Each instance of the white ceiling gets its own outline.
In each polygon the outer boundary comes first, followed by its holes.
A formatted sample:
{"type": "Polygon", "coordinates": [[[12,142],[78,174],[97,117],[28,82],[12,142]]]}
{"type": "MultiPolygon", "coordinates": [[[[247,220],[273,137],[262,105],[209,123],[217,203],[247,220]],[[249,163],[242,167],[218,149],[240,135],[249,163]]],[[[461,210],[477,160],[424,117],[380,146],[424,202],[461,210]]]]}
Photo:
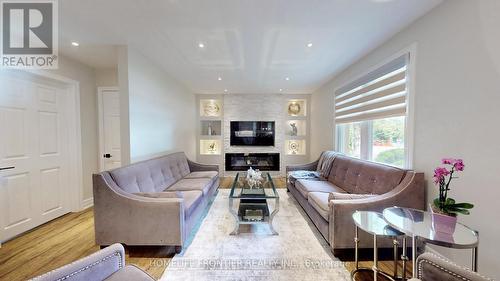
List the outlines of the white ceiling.
{"type": "Polygon", "coordinates": [[[117,63],[112,45],[127,45],[139,51],[161,66],[174,77],[196,93],[222,93],[226,88],[231,93],[276,93],[281,89],[287,93],[310,93],[322,85],[335,74],[375,48],[441,2],[441,0],[209,0],[164,0],[148,1],[126,0],[66,0],[59,1],[60,13],[60,38],[63,54],[98,68],[113,67],[117,63]],[[80,47],[70,47],[70,41],[79,41],[80,47]],[[202,50],[198,46],[200,41],[206,46],[202,50]],[[310,48],[306,47],[309,42],[313,44],[310,48]]]}
{"type": "Polygon", "coordinates": [[[64,42],[65,44],[61,45],[59,51],[66,56],[74,59],[82,63],[98,69],[103,69],[116,68],[117,64],[117,48],[112,45],[81,45],[76,48],[73,46],[71,46],[71,42],[64,42]]]}

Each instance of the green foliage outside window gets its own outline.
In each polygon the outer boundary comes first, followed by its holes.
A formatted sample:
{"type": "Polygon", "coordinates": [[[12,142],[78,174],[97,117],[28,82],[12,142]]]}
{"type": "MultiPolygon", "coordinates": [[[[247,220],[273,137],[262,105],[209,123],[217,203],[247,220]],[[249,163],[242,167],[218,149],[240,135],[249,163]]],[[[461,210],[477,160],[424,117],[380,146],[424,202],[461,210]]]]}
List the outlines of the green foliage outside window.
{"type": "Polygon", "coordinates": [[[404,141],[404,118],[389,118],[385,119],[376,120],[373,122],[374,140],[375,143],[383,144],[392,143],[398,143],[404,141]]]}
{"type": "Polygon", "coordinates": [[[375,160],[377,162],[383,163],[399,167],[403,167],[404,163],[405,154],[403,148],[396,148],[398,149],[393,149],[382,152],[378,154],[375,160]]]}

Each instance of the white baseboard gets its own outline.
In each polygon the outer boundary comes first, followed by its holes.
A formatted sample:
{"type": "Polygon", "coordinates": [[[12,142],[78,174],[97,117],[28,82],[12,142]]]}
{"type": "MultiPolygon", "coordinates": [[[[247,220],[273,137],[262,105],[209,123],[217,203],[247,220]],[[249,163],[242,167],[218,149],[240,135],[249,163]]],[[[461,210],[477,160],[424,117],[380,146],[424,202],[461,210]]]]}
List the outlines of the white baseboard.
{"type": "Polygon", "coordinates": [[[93,197],[91,197],[86,199],[85,199],[81,201],[80,208],[81,211],[93,206],[93,197]]]}

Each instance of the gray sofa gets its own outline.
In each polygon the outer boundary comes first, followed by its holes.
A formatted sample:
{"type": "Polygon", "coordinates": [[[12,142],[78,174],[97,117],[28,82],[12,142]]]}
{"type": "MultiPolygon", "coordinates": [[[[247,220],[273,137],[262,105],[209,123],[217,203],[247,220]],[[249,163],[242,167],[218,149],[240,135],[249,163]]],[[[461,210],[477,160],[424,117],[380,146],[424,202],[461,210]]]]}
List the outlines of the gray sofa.
{"type": "Polygon", "coordinates": [[[188,236],[204,212],[207,206],[219,187],[219,174],[217,165],[206,165],[195,163],[187,159],[185,153],[176,153],[134,164],[93,175],[94,210],[95,226],[95,237],[97,245],[109,245],[115,243],[122,243],[128,245],[151,245],[176,246],[176,251],[180,252],[188,236]]]}
{"type": "Polygon", "coordinates": [[[104,280],[109,281],[153,281],[154,279],[142,270],[132,265],[125,265],[125,252],[123,246],[119,244],[115,244],[84,258],[67,265],[34,278],[32,281],[57,281],[61,280],[76,281],[100,281],[104,280]]]}
{"type": "MultiPolygon", "coordinates": [[[[287,183],[287,188],[307,213],[323,236],[329,243],[334,253],[341,255],[343,250],[354,248],[354,239],[355,226],[352,219],[352,214],[357,210],[368,210],[382,212],[386,207],[397,206],[424,209],[425,205],[424,179],[423,174],[412,171],[349,157],[342,155],[337,155],[333,161],[328,178],[320,181],[316,180],[300,179],[295,181],[288,178],[287,183]]],[[[303,165],[287,166],[287,176],[290,172],[299,170],[314,171],[318,169],[319,160],[312,163],[303,165]]],[[[372,248],[372,237],[360,230],[360,248],[372,248]]],[[[381,240],[381,247],[391,247],[390,241],[381,240]]]]}

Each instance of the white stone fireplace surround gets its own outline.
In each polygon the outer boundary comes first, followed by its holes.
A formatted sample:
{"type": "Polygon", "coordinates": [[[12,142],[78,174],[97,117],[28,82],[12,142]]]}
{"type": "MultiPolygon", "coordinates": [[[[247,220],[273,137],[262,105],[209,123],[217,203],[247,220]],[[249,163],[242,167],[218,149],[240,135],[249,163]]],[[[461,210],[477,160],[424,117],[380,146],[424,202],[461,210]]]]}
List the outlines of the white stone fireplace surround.
{"type": "MultiPolygon", "coordinates": [[[[285,96],[277,94],[256,95],[238,94],[228,94],[223,97],[224,116],[223,121],[224,132],[223,141],[223,154],[228,153],[280,153],[280,168],[281,172],[271,172],[271,174],[279,175],[284,173],[286,160],[284,156],[284,151],[286,114],[285,105],[287,100],[285,96]],[[275,146],[262,147],[260,146],[230,146],[230,121],[275,121],[275,146]]],[[[234,176],[237,172],[225,171],[225,164],[224,171],[225,176],[234,176]]]]}
{"type": "Polygon", "coordinates": [[[197,161],[202,163],[219,165],[222,176],[235,176],[237,172],[231,171],[225,171],[225,153],[280,153],[280,171],[270,171],[275,176],[283,176],[287,165],[306,163],[310,160],[310,117],[312,113],[310,109],[310,94],[231,94],[219,95],[197,94],[198,136],[197,161]],[[230,146],[230,125],[230,121],[275,121],[275,146],[264,147],[260,146],[230,146]],[[218,116],[204,116],[202,106],[205,101],[212,101],[217,103],[220,109],[218,116]],[[290,102],[301,102],[302,108],[301,114],[293,116],[289,114],[288,108],[290,102]],[[294,155],[290,151],[290,141],[301,142],[302,151],[294,155]],[[294,121],[299,125],[299,136],[292,136],[289,122],[294,121]],[[207,122],[213,122],[212,128],[219,134],[207,135],[207,122]],[[217,144],[217,149],[211,153],[207,150],[207,143],[213,143],[217,144]]]}

